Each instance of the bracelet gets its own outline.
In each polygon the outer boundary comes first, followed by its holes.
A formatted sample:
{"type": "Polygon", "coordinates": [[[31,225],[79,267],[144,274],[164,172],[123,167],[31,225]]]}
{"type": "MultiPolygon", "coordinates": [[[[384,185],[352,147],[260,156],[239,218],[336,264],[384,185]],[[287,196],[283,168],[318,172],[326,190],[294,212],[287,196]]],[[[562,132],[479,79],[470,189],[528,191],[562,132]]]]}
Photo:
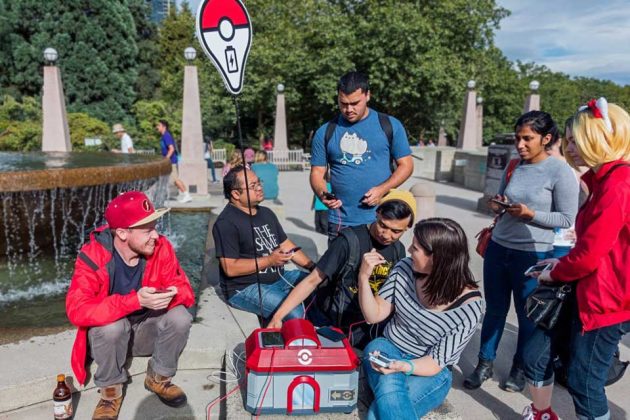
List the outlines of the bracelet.
{"type": "Polygon", "coordinates": [[[309,266],[304,267],[310,272],[314,272],[313,271],[316,267],[316,262],[315,264],[312,260],[311,263],[307,265],[309,266]]]}
{"type": "Polygon", "coordinates": [[[412,368],[408,371],[406,371],[403,373],[407,376],[411,376],[413,373],[415,369],[415,366],[413,362],[409,360],[405,359],[400,360],[404,362],[405,362],[412,368]]]}

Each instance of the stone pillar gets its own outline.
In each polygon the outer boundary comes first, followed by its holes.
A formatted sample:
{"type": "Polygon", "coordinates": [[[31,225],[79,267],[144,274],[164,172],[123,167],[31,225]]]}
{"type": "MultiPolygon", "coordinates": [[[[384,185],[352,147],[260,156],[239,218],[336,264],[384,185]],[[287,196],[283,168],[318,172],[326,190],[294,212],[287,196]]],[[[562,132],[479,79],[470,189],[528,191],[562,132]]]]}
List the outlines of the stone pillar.
{"type": "Polygon", "coordinates": [[[276,109],[274,133],[274,153],[277,151],[286,151],[288,148],[286,118],[285,104],[284,85],[280,84],[277,87],[277,96],[276,109]]]}
{"type": "Polygon", "coordinates": [[[540,96],[538,93],[538,89],[540,85],[539,81],[533,80],[529,85],[530,90],[530,94],[526,97],[524,105],[524,113],[535,110],[540,110],[540,96]]]}
{"type": "Polygon", "coordinates": [[[437,145],[438,146],[446,146],[448,145],[446,133],[443,126],[441,125],[440,124],[439,131],[437,145]]]}
{"type": "Polygon", "coordinates": [[[65,100],[60,72],[58,67],[53,65],[44,66],[43,93],[42,104],[43,122],[42,151],[47,152],[68,152],[72,150],[66,113],[65,100]]]}
{"type": "Polygon", "coordinates": [[[467,91],[464,103],[464,108],[457,143],[457,149],[472,150],[476,149],[477,139],[477,130],[476,101],[476,92],[474,89],[476,84],[474,80],[470,80],[467,84],[467,91]]]}
{"type": "MultiPolygon", "coordinates": [[[[415,198],[416,204],[416,216],[414,220],[414,224],[421,220],[435,216],[435,191],[432,185],[420,182],[413,185],[409,190],[415,198]]],[[[400,240],[403,245],[407,248],[413,243],[413,226],[404,233],[400,240]]]]}
{"type": "Polygon", "coordinates": [[[207,164],[204,158],[204,147],[202,130],[197,67],[193,65],[186,65],[184,71],[184,84],[183,103],[181,159],[179,163],[179,175],[183,182],[187,185],[188,189],[191,194],[208,195],[208,187],[207,164]]]}
{"type": "Polygon", "coordinates": [[[477,105],[476,106],[477,131],[476,147],[479,148],[483,146],[483,98],[479,95],[476,100],[477,105]]]}

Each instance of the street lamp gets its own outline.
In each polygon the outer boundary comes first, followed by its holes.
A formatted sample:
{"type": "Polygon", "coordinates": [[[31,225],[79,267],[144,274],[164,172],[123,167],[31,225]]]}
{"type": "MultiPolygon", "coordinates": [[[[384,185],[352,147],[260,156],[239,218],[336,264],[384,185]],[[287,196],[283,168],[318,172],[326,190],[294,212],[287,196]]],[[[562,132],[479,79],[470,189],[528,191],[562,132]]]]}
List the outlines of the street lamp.
{"type": "Polygon", "coordinates": [[[471,90],[475,88],[476,84],[477,83],[473,80],[469,80],[467,83],[467,88],[471,90]]]}
{"type": "Polygon", "coordinates": [[[476,99],[477,106],[478,105],[482,105],[484,100],[483,101],[483,97],[479,96],[476,99]]]}
{"type": "Polygon", "coordinates": [[[285,89],[285,86],[281,83],[277,85],[277,92],[279,93],[283,93],[285,89]]]}
{"type": "Polygon", "coordinates": [[[48,47],[43,51],[44,58],[50,65],[54,65],[54,64],[58,57],[58,53],[57,52],[54,48],[48,47]]]}
{"type": "Polygon", "coordinates": [[[529,83],[529,87],[532,92],[536,92],[539,88],[540,84],[537,80],[534,80],[529,83]]]}
{"type": "Polygon", "coordinates": [[[192,47],[187,47],[184,51],[184,56],[186,60],[191,61],[195,59],[196,57],[196,50],[192,47]]]}

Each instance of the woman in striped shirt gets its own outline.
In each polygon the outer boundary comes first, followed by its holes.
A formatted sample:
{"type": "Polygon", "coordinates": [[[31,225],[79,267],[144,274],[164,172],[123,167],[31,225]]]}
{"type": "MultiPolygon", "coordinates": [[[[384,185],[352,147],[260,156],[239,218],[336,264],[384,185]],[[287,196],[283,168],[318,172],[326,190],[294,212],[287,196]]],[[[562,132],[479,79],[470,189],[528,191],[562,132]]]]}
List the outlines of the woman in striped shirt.
{"type": "Polygon", "coordinates": [[[384,337],[378,338],[369,343],[365,350],[363,366],[375,398],[368,412],[368,419],[405,419],[420,418],[443,402],[451,386],[452,376],[450,367],[457,363],[462,352],[479,326],[485,306],[469,267],[468,243],[464,231],[455,221],[443,218],[431,218],[420,221],[415,225],[413,243],[409,250],[412,257],[401,260],[393,270],[377,296],[373,295],[369,285],[369,278],[375,266],[385,262],[379,254],[373,251],[364,255],[359,275],[359,302],[367,323],[378,323],[393,315],[384,332],[384,337]],[[384,368],[369,361],[369,354],[385,356],[393,360],[384,368]]]}

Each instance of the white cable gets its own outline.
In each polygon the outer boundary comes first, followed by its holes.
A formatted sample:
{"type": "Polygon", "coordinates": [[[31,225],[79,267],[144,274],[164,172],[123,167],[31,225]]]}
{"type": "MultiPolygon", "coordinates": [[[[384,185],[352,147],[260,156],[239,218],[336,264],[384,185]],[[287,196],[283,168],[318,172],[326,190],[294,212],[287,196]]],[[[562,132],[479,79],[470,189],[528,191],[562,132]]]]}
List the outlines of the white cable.
{"type": "MultiPolygon", "coordinates": [[[[294,289],[295,287],[295,285],[291,284],[283,275],[283,274],[279,272],[278,275],[279,273],[280,278],[292,288],[294,289]]],[[[306,317],[306,308],[305,310],[304,302],[301,302],[302,307],[304,315],[304,320],[306,317]]]]}
{"type": "Polygon", "coordinates": [[[241,378],[240,371],[237,364],[235,366],[233,358],[241,362],[245,363],[245,359],[243,358],[244,352],[237,354],[236,353],[234,348],[231,354],[227,361],[229,365],[226,370],[215,370],[210,373],[206,378],[210,381],[216,383],[232,383],[239,382],[241,378]],[[225,379],[221,377],[224,375],[225,379]]]}

